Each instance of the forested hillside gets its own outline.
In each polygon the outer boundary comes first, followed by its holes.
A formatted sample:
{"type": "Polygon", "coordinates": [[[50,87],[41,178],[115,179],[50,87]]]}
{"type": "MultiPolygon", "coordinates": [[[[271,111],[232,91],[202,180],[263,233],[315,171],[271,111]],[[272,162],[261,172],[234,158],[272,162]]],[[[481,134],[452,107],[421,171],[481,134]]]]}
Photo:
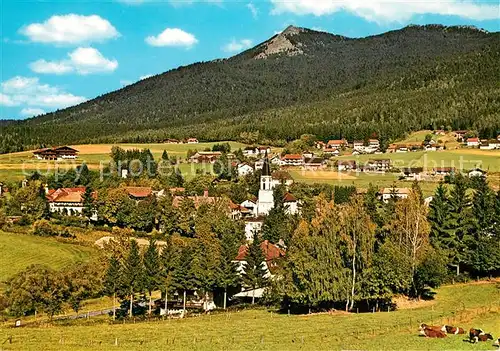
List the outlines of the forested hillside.
{"type": "Polygon", "coordinates": [[[222,140],[247,138],[250,131],[257,140],[290,140],[304,133],[314,133],[320,138],[339,137],[362,138],[376,133],[382,139],[393,139],[411,130],[433,127],[474,128],[484,137],[493,137],[500,129],[500,33],[488,33],[471,27],[448,27],[431,25],[409,27],[368,38],[352,39],[321,32],[292,27],[256,47],[229,59],[190,65],[147,79],[74,107],[18,123],[0,124],[0,153],[10,152],[47,145],[106,142],[155,142],[170,138],[197,137],[202,140],[222,140]]]}

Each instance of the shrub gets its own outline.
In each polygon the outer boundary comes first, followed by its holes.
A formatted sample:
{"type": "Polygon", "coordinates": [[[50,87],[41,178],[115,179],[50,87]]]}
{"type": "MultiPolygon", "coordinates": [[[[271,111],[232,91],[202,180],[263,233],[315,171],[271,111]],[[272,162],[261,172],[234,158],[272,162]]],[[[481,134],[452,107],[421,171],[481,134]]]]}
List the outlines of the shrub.
{"type": "Polygon", "coordinates": [[[43,219],[36,221],[33,225],[32,234],[39,236],[45,237],[58,236],[58,231],[51,225],[49,221],[43,219]]]}

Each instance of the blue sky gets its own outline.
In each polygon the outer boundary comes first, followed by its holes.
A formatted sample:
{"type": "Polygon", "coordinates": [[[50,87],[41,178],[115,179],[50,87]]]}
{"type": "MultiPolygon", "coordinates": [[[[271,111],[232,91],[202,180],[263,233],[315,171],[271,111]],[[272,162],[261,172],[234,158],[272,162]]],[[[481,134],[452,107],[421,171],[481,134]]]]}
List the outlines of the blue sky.
{"type": "Polygon", "coordinates": [[[20,119],[66,107],[117,89],[148,76],[164,72],[179,66],[233,55],[265,40],[291,24],[353,37],[361,37],[403,27],[411,23],[421,24],[438,23],[449,25],[473,25],[491,31],[500,31],[500,9],[498,1],[489,0],[478,2],[459,0],[420,0],[413,2],[398,0],[268,0],[240,1],[218,0],[162,0],[112,0],[104,1],[68,0],[36,1],[0,0],[1,11],[0,119],[20,119]]]}

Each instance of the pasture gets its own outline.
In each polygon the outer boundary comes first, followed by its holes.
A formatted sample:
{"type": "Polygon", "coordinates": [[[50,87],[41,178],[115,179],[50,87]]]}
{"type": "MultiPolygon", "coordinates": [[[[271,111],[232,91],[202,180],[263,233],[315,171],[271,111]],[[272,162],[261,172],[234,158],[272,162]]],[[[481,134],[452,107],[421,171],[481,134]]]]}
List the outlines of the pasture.
{"type": "MultiPolygon", "coordinates": [[[[26,175],[31,173],[36,170],[42,174],[48,174],[52,173],[57,169],[62,172],[68,169],[73,168],[85,162],[90,169],[96,170],[106,166],[110,159],[111,150],[114,144],[92,144],[88,145],[73,145],[72,147],[80,151],[78,160],[45,161],[34,159],[32,151],[0,155],[0,180],[7,181],[13,181],[23,179],[26,175]]],[[[195,150],[202,151],[206,149],[211,149],[216,143],[201,143],[197,144],[115,144],[127,150],[149,148],[156,160],[160,159],[164,150],[170,155],[181,159],[185,159],[188,150],[195,150]]],[[[203,169],[210,172],[212,169],[209,165],[204,168],[200,165],[194,165],[182,163],[178,166],[187,180],[195,176],[197,169],[203,169]]],[[[246,145],[235,142],[229,142],[233,151],[246,147],[246,145]]]]}
{"type": "Polygon", "coordinates": [[[55,269],[60,269],[69,265],[79,262],[87,261],[94,251],[92,248],[62,242],[52,238],[46,238],[23,234],[11,233],[0,231],[0,281],[4,281],[32,264],[43,264],[55,269]]]}
{"type": "Polygon", "coordinates": [[[491,342],[474,345],[463,341],[464,337],[460,335],[451,335],[444,339],[426,339],[418,335],[418,327],[421,322],[440,324],[447,323],[461,326],[465,328],[480,327],[496,336],[500,336],[500,292],[495,283],[473,283],[447,286],[438,289],[436,299],[428,303],[390,312],[370,313],[353,313],[335,312],[331,314],[296,315],[279,314],[265,309],[248,310],[175,320],[111,324],[108,317],[98,317],[87,320],[59,322],[49,326],[27,326],[15,329],[11,327],[12,321],[0,328],[1,341],[12,335],[12,344],[3,344],[9,350],[32,349],[55,350],[79,350],[83,349],[104,350],[163,350],[167,349],[194,350],[325,350],[352,349],[381,350],[492,350],[491,342]]]}

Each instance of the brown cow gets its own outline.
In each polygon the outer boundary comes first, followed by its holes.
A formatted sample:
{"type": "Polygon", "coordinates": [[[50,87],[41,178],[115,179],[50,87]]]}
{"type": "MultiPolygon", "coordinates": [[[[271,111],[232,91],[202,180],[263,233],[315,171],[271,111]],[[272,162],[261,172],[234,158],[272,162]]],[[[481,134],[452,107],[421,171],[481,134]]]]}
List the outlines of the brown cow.
{"type": "Polygon", "coordinates": [[[476,337],[476,341],[474,342],[482,341],[480,342],[485,342],[489,340],[493,340],[493,336],[491,334],[487,333],[486,334],[482,334],[476,337]]]}
{"type": "Polygon", "coordinates": [[[431,338],[445,338],[447,335],[443,332],[441,330],[437,330],[433,329],[423,328],[422,330],[421,328],[420,334],[423,336],[431,338]]]}
{"type": "Polygon", "coordinates": [[[420,326],[419,330],[421,330],[421,331],[426,329],[438,331],[442,331],[441,328],[442,327],[437,326],[433,326],[422,323],[420,326]]]}
{"type": "Polygon", "coordinates": [[[491,334],[487,334],[481,329],[477,329],[471,328],[469,332],[469,341],[472,343],[478,343],[476,342],[482,341],[493,340],[493,338],[491,334]]]}
{"type": "Polygon", "coordinates": [[[446,325],[442,327],[441,330],[442,331],[448,334],[455,334],[453,335],[461,334],[465,334],[465,330],[463,328],[450,326],[448,325],[446,325]]]}

